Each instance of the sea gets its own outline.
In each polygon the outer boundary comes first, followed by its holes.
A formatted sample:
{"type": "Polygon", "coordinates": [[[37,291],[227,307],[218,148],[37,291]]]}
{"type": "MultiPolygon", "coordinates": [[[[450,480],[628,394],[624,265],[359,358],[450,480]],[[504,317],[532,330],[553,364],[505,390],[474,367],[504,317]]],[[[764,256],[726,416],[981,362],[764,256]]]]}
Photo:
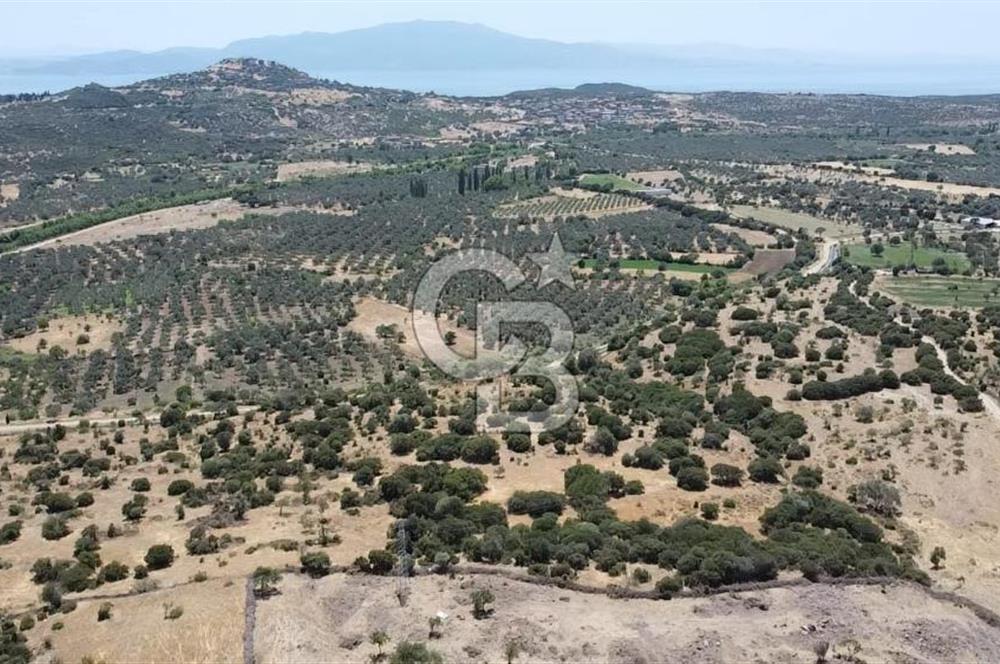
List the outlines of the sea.
{"type": "MultiPolygon", "coordinates": [[[[458,96],[497,96],[516,91],[550,87],[569,88],[585,83],[619,82],[668,92],[738,91],[828,93],[859,93],[902,96],[1000,94],[1000,64],[991,64],[979,67],[931,66],[904,66],[851,68],[807,65],[771,66],[688,66],[653,69],[529,69],[463,70],[335,70],[307,72],[313,76],[358,85],[391,88],[458,96]]],[[[0,94],[31,92],[57,92],[94,82],[111,87],[124,85],[171,72],[126,75],[117,74],[42,75],[32,74],[0,74],[0,94]]]]}

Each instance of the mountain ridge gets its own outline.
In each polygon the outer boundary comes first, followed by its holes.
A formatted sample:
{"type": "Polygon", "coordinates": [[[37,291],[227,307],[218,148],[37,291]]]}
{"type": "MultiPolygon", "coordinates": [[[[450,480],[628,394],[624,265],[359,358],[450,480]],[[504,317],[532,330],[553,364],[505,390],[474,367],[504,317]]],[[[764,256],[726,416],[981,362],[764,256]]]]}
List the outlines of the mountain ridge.
{"type": "Polygon", "coordinates": [[[0,92],[37,92],[66,89],[90,82],[113,85],[203,69],[225,58],[244,57],[276,61],[320,78],[346,80],[362,86],[442,92],[456,96],[499,96],[515,91],[554,87],[565,89],[591,81],[618,81],[651,89],[690,92],[730,90],[776,93],[796,92],[893,95],[898,96],[992,94],[1000,77],[1000,61],[973,61],[933,56],[911,59],[873,58],[711,44],[668,45],[565,42],[514,35],[484,25],[445,21],[410,21],[337,32],[310,32],[239,39],[221,48],[176,47],[149,53],[125,50],[57,58],[0,59],[0,92]]]}

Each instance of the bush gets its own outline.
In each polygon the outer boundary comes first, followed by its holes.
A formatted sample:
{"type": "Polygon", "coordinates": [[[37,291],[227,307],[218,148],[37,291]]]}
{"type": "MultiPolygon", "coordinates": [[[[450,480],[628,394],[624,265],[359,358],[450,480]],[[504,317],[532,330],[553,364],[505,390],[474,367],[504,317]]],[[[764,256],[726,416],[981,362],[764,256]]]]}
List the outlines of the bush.
{"type": "Polygon", "coordinates": [[[666,599],[670,599],[683,589],[683,583],[681,579],[676,576],[665,576],[658,580],[655,586],[655,590],[660,597],[666,599]]]}
{"type": "Polygon", "coordinates": [[[131,490],[137,492],[147,492],[151,489],[151,485],[149,480],[145,477],[135,478],[131,484],[131,490]]]}
{"type": "Polygon", "coordinates": [[[701,504],[701,513],[704,520],[713,521],[717,519],[720,511],[718,503],[709,502],[701,504]]]}
{"type": "Polygon", "coordinates": [[[43,522],[42,529],[42,535],[45,540],[57,540],[63,538],[71,532],[69,528],[63,519],[56,517],[49,517],[43,522]]]}
{"type": "Polygon", "coordinates": [[[487,617],[492,611],[490,606],[495,600],[495,596],[490,590],[484,589],[478,589],[472,592],[471,597],[473,601],[473,614],[476,619],[482,619],[487,617]]]}
{"type": "Polygon", "coordinates": [[[319,551],[314,552],[305,552],[300,555],[300,562],[302,571],[312,577],[317,578],[325,576],[330,573],[331,564],[329,556],[325,552],[319,551]]]}
{"type": "Polygon", "coordinates": [[[7,523],[0,528],[0,545],[8,544],[17,540],[21,536],[22,523],[20,520],[7,523]]]}
{"type": "Polygon", "coordinates": [[[814,489],[820,486],[823,480],[823,472],[821,468],[815,467],[800,466],[793,477],[791,482],[796,486],[807,489],[814,489]]]}
{"type": "Polygon", "coordinates": [[[702,491],[706,489],[708,485],[708,474],[703,467],[695,466],[687,466],[679,470],[677,474],[677,486],[682,489],[690,491],[702,491]]]}
{"type": "Polygon", "coordinates": [[[111,612],[113,607],[112,603],[108,602],[103,602],[100,606],[98,610],[97,618],[98,622],[102,622],[111,618],[111,612]]]}
{"type": "Polygon", "coordinates": [[[511,451],[517,453],[523,453],[528,452],[532,449],[532,445],[530,435],[522,433],[513,433],[507,436],[506,442],[507,448],[511,451]]]}
{"type": "Polygon", "coordinates": [[[396,562],[396,556],[390,552],[385,550],[371,550],[368,555],[369,570],[374,574],[379,575],[387,575],[391,573],[395,566],[396,562]]]}
{"type": "Polygon", "coordinates": [[[744,471],[738,467],[727,464],[719,463],[712,466],[711,471],[713,484],[720,486],[731,487],[735,487],[740,486],[744,475],[744,471]]]}
{"type": "Polygon", "coordinates": [[[803,385],[801,392],[802,397],[807,400],[838,400],[880,391],[884,389],[894,389],[900,387],[900,379],[892,370],[885,370],[878,373],[870,369],[860,375],[829,382],[817,381],[811,381],[803,385]]]}
{"type": "Polygon", "coordinates": [[[36,499],[37,503],[45,506],[49,514],[56,514],[72,510],[77,507],[77,502],[70,494],[46,492],[39,495],[36,499]]]}
{"type": "Polygon", "coordinates": [[[767,509],[761,517],[762,529],[767,534],[789,528],[797,524],[806,524],[815,528],[833,531],[842,530],[855,540],[862,543],[872,544],[880,542],[882,537],[881,529],[874,523],[846,504],[812,490],[798,492],[790,492],[774,507],[767,509]]]}
{"type": "Polygon", "coordinates": [[[507,508],[511,514],[527,514],[533,518],[537,518],[547,513],[561,514],[565,508],[566,500],[562,494],[546,491],[516,491],[508,501],[507,508]]]}
{"type": "Polygon", "coordinates": [[[780,462],[776,459],[772,457],[764,457],[753,460],[748,467],[748,474],[751,480],[762,483],[777,483],[780,477],[784,474],[784,470],[780,462]]]}
{"type": "Polygon", "coordinates": [[[498,444],[493,439],[486,436],[479,436],[467,440],[461,447],[461,459],[467,463],[484,464],[494,463],[499,460],[498,449],[498,444]]]}
{"type": "Polygon", "coordinates": [[[425,644],[403,641],[397,647],[395,651],[389,659],[389,664],[443,664],[444,660],[442,656],[435,651],[428,649],[425,644]]]}
{"type": "Polygon", "coordinates": [[[148,498],[141,494],[135,494],[133,498],[122,506],[121,511],[125,519],[129,521],[140,521],[145,515],[148,502],[148,498]]]}
{"type": "Polygon", "coordinates": [[[102,583],[107,583],[119,581],[128,578],[129,572],[128,566],[116,561],[112,561],[101,568],[98,574],[98,580],[102,583]]]}
{"type": "Polygon", "coordinates": [[[158,544],[149,548],[144,558],[145,562],[149,570],[158,570],[168,568],[173,564],[175,557],[174,549],[170,545],[158,544]]]}
{"type": "Polygon", "coordinates": [[[194,488],[194,484],[190,481],[185,479],[179,479],[171,482],[167,489],[168,496],[176,496],[185,494],[189,491],[194,488]]]}
{"type": "Polygon", "coordinates": [[[663,467],[664,463],[662,454],[655,448],[648,446],[642,446],[635,451],[632,460],[632,466],[650,470],[658,470],[663,467]]]}
{"type": "Polygon", "coordinates": [[[744,306],[739,306],[734,309],[730,317],[734,320],[744,321],[755,320],[759,318],[760,312],[752,308],[744,306]]]}
{"type": "Polygon", "coordinates": [[[645,569],[640,567],[636,567],[632,572],[631,576],[634,582],[638,584],[643,584],[649,582],[651,578],[649,571],[645,569]]]}
{"type": "Polygon", "coordinates": [[[901,502],[899,493],[897,489],[884,481],[875,479],[863,482],[849,489],[849,499],[863,510],[875,513],[885,517],[894,517],[899,513],[901,502]]]}

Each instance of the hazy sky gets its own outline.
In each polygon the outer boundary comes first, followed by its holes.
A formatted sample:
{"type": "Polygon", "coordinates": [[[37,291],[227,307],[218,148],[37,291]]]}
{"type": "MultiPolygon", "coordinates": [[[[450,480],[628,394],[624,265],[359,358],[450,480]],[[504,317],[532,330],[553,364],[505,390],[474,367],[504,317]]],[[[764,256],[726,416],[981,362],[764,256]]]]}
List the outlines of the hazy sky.
{"type": "Polygon", "coordinates": [[[570,41],[638,42],[672,44],[720,43],[757,47],[876,54],[940,53],[958,55],[996,55],[997,30],[1000,25],[1000,0],[989,2],[822,2],[816,1],[756,2],[739,0],[688,2],[653,1],[647,2],[431,2],[398,0],[394,2],[214,2],[144,1],[114,2],[66,1],[0,2],[0,55],[71,53],[120,49],[155,50],[172,46],[220,46],[245,37],[313,31],[333,32],[390,22],[418,19],[477,22],[520,35],[570,41]]]}

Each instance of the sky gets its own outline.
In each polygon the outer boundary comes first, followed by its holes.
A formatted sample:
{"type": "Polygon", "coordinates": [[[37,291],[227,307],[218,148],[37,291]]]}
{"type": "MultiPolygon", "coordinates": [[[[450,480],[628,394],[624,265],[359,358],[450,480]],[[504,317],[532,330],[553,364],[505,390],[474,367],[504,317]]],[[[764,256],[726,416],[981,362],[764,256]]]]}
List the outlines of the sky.
{"type": "Polygon", "coordinates": [[[956,56],[996,56],[997,27],[1000,23],[1000,2],[925,2],[789,1],[757,2],[746,0],[684,2],[660,1],[634,2],[482,1],[478,2],[370,1],[365,2],[165,1],[133,0],[126,2],[46,1],[23,2],[0,0],[0,57],[69,54],[125,49],[151,51],[176,46],[222,46],[242,38],[309,31],[335,32],[391,22],[421,19],[475,22],[518,35],[566,41],[666,44],[717,44],[873,56],[931,53],[956,56]]]}

